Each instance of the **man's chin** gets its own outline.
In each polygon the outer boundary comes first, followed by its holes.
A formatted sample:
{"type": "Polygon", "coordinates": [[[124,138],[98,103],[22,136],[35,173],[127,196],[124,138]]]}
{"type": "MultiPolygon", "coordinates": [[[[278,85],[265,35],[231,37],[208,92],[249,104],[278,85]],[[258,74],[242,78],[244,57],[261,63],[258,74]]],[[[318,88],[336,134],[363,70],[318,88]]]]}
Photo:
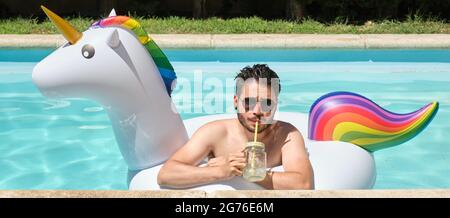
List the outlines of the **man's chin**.
{"type": "MultiPolygon", "coordinates": [[[[248,131],[253,133],[255,130],[256,121],[253,121],[245,118],[241,115],[238,114],[238,119],[241,125],[248,131]]],[[[272,124],[265,124],[261,125],[258,131],[258,133],[260,133],[262,132],[270,126],[272,124]]]]}

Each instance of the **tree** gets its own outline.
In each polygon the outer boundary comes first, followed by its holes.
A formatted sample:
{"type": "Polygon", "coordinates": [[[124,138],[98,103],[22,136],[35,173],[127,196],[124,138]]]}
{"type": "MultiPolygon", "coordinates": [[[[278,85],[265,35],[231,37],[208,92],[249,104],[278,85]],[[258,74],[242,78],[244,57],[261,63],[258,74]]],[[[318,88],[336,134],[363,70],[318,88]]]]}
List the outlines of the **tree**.
{"type": "Polygon", "coordinates": [[[206,0],[193,0],[193,17],[196,18],[203,18],[207,16],[206,7],[206,0]]]}
{"type": "Polygon", "coordinates": [[[286,0],[286,15],[287,19],[298,20],[302,19],[305,15],[305,0],[286,0]]]}

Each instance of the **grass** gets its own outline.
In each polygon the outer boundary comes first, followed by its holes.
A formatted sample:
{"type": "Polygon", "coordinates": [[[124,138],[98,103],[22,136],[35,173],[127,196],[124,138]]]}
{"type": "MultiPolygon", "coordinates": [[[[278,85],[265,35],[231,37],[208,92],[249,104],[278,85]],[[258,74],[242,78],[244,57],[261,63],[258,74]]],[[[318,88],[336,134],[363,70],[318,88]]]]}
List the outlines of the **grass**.
{"type": "MultiPolygon", "coordinates": [[[[338,20],[334,23],[326,24],[310,19],[305,19],[299,22],[282,20],[276,20],[268,21],[257,17],[225,19],[217,18],[210,18],[202,20],[176,17],[162,18],[136,18],[144,27],[149,33],[162,34],[192,33],[197,34],[208,33],[212,34],[269,33],[296,33],[345,34],[381,34],[385,33],[400,34],[450,33],[450,23],[434,19],[424,19],[418,16],[411,16],[403,21],[387,20],[375,22],[369,21],[362,25],[358,25],[348,24],[343,21],[338,20]]],[[[43,22],[39,22],[35,19],[15,18],[0,20],[0,34],[54,34],[58,33],[57,29],[47,20],[43,22]]],[[[79,30],[86,30],[94,20],[87,18],[68,18],[68,21],[79,30]]]]}

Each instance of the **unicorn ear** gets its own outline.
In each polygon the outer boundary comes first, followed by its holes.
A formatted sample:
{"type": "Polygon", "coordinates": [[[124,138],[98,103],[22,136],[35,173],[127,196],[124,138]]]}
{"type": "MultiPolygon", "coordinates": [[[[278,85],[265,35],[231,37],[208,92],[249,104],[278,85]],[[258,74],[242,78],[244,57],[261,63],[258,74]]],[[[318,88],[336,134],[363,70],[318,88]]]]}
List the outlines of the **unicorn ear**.
{"type": "Polygon", "coordinates": [[[108,16],[109,17],[117,16],[116,13],[115,9],[113,8],[108,16]]]}
{"type": "Polygon", "coordinates": [[[119,35],[117,29],[115,29],[108,38],[107,40],[107,44],[112,48],[117,48],[120,44],[120,40],[119,35]]]}

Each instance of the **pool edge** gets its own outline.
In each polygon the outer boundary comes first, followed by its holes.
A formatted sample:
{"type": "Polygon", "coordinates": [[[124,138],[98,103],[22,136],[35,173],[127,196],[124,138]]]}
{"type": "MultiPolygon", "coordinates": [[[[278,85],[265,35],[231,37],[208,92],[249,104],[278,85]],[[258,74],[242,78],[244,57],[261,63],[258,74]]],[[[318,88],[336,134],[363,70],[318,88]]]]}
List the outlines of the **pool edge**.
{"type": "MultiPolygon", "coordinates": [[[[208,48],[212,49],[221,48],[320,48],[328,49],[329,48],[356,49],[376,49],[395,48],[400,49],[404,48],[427,49],[446,49],[450,48],[450,34],[149,34],[158,44],[161,48],[208,48]]],[[[61,46],[65,41],[61,35],[57,34],[0,34],[0,47],[17,47],[22,48],[45,47],[53,48],[61,46]]]]}
{"type": "Polygon", "coordinates": [[[157,191],[128,191],[124,190],[98,191],[89,191],[85,190],[81,191],[69,190],[0,190],[0,198],[194,198],[281,198],[450,198],[450,189],[405,189],[403,190],[322,190],[318,191],[300,190],[277,190],[255,191],[245,190],[247,191],[217,191],[211,192],[183,190],[157,191]]]}

